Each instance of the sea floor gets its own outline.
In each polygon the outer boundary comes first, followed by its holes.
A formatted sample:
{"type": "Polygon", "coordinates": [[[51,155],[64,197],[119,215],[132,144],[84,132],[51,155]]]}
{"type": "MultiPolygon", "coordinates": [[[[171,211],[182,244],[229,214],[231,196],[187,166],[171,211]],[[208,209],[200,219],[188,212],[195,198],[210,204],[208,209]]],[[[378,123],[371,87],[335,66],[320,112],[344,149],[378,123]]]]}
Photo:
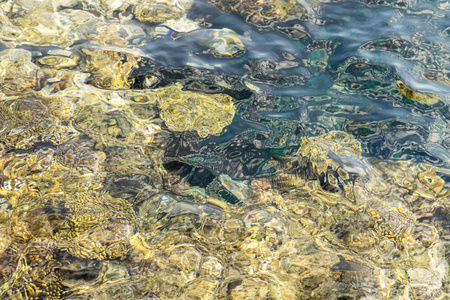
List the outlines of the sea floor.
{"type": "Polygon", "coordinates": [[[265,0],[0,0],[0,299],[301,299],[360,300],[379,299],[450,299],[449,269],[450,247],[450,3],[443,0],[363,0],[359,1],[265,0]]]}

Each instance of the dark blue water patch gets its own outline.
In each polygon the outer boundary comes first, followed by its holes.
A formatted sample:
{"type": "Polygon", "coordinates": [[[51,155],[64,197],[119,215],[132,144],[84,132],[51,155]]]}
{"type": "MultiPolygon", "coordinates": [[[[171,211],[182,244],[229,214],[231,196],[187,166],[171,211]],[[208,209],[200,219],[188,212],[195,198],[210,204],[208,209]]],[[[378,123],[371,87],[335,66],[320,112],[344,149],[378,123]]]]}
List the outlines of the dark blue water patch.
{"type": "Polygon", "coordinates": [[[314,39],[323,39],[335,41],[341,43],[341,46],[337,48],[335,53],[328,61],[334,68],[353,54],[360,46],[366,42],[384,37],[390,35],[387,33],[392,32],[392,27],[390,23],[399,12],[395,9],[384,7],[367,7],[366,5],[356,2],[346,2],[342,3],[337,3],[323,4],[323,18],[332,20],[323,26],[319,26],[312,23],[305,24],[314,39]]]}
{"type": "MultiPolygon", "coordinates": [[[[230,136],[234,136],[248,130],[264,131],[268,131],[268,129],[265,125],[254,122],[251,122],[243,119],[240,115],[236,114],[232,122],[229,126],[226,127],[225,133],[231,132],[233,134],[230,136]]],[[[220,143],[227,141],[225,137],[219,136],[221,137],[216,137],[212,139],[220,143]]]]}
{"type": "Polygon", "coordinates": [[[281,96],[293,96],[297,97],[308,96],[318,96],[323,95],[326,89],[326,85],[325,84],[325,89],[317,89],[305,87],[290,87],[282,88],[275,89],[272,93],[272,95],[281,96]]]}
{"type": "Polygon", "coordinates": [[[279,118],[293,120],[299,120],[299,119],[301,115],[301,110],[303,109],[297,109],[295,110],[282,112],[276,111],[271,111],[261,112],[260,114],[267,117],[274,118],[279,118]]]}
{"type": "Polygon", "coordinates": [[[425,125],[431,123],[433,119],[431,119],[431,118],[427,120],[422,116],[417,116],[411,115],[409,110],[402,108],[396,108],[394,107],[389,110],[379,110],[371,113],[371,114],[357,118],[362,121],[365,121],[363,120],[372,121],[377,121],[395,118],[402,119],[404,119],[406,115],[407,117],[408,115],[408,120],[413,121],[417,122],[416,123],[425,125]]]}
{"type": "Polygon", "coordinates": [[[246,46],[248,53],[248,57],[251,59],[278,59],[279,57],[278,52],[282,51],[294,54],[301,58],[306,56],[298,46],[295,42],[278,32],[274,31],[267,32],[258,32],[254,34],[250,34],[251,40],[250,42],[243,42],[246,46]]]}
{"type": "Polygon", "coordinates": [[[144,53],[144,56],[156,61],[165,66],[178,67],[182,67],[186,65],[190,51],[192,51],[196,49],[194,45],[194,39],[188,36],[181,38],[177,39],[176,43],[174,41],[171,37],[165,36],[149,42],[145,45],[140,48],[144,53]],[[175,43],[177,47],[175,52],[174,49],[175,43]]]}
{"type": "Polygon", "coordinates": [[[424,2],[420,2],[415,6],[414,10],[416,11],[425,10],[429,10],[433,11],[436,7],[436,3],[424,2]]]}
{"type": "Polygon", "coordinates": [[[406,107],[402,107],[395,105],[391,102],[372,100],[372,106],[371,111],[360,116],[355,116],[354,120],[365,121],[379,121],[383,120],[396,118],[403,119],[407,118],[409,121],[413,121],[417,124],[424,126],[428,126],[434,122],[436,118],[428,116],[425,116],[421,114],[412,114],[410,109],[406,107]]]}
{"type": "MultiPolygon", "coordinates": [[[[435,23],[440,25],[440,29],[445,29],[450,26],[450,18],[446,17],[448,18],[442,18],[434,20],[435,23]]],[[[450,10],[447,10],[445,11],[447,15],[450,15],[450,10]]]]}
{"type": "MultiPolygon", "coordinates": [[[[297,97],[308,96],[313,96],[326,95],[330,89],[334,84],[332,80],[330,75],[325,73],[312,73],[316,76],[303,76],[305,79],[305,84],[301,86],[297,86],[279,87],[275,88],[271,93],[272,95],[281,96],[293,96],[297,97]]],[[[298,72],[301,74],[304,72],[298,72]]]]}
{"type": "Polygon", "coordinates": [[[304,72],[306,71],[304,70],[306,69],[298,66],[294,66],[292,67],[288,67],[284,69],[280,69],[278,72],[280,75],[288,77],[296,76],[301,78],[306,81],[309,81],[311,77],[309,76],[308,72],[304,72]],[[305,77],[305,73],[306,73],[306,76],[305,77]]]}

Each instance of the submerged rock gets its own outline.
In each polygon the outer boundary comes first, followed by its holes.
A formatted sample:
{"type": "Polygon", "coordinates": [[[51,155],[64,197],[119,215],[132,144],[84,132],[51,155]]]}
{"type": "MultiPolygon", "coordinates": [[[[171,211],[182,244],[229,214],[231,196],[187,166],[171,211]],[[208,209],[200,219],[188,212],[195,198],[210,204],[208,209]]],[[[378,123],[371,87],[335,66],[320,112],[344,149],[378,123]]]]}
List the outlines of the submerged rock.
{"type": "Polygon", "coordinates": [[[3,93],[7,95],[13,95],[31,91],[38,88],[38,83],[37,74],[39,67],[30,61],[32,57],[31,52],[24,50],[18,50],[9,49],[0,52],[0,66],[2,69],[0,76],[0,88],[3,93]]]}
{"type": "Polygon", "coordinates": [[[138,20],[142,22],[158,23],[162,23],[167,21],[176,19],[180,19],[191,6],[192,6],[193,0],[182,1],[170,0],[166,0],[154,1],[150,0],[148,1],[127,1],[131,6],[134,17],[138,20]]]}
{"type": "Polygon", "coordinates": [[[54,237],[61,245],[64,245],[71,254],[77,257],[95,259],[100,260],[122,258],[127,254],[129,244],[127,239],[134,231],[133,226],[134,212],[128,203],[120,199],[113,198],[106,194],[91,192],[85,192],[61,197],[49,196],[46,205],[48,210],[53,221],[53,226],[55,230],[54,237]]]}
{"type": "Polygon", "coordinates": [[[173,86],[154,91],[154,95],[158,100],[159,106],[161,110],[161,118],[165,121],[165,125],[171,130],[176,131],[184,131],[195,130],[200,137],[204,138],[210,135],[216,135],[221,133],[224,128],[231,123],[235,113],[234,105],[230,96],[221,94],[212,94],[196,93],[188,91],[183,91],[181,85],[178,84],[173,86]]]}
{"type": "Polygon", "coordinates": [[[133,68],[137,66],[136,57],[132,54],[123,52],[99,50],[95,50],[91,51],[87,49],[82,50],[89,58],[87,61],[87,68],[93,75],[90,81],[93,85],[100,88],[116,90],[117,89],[129,89],[131,85],[128,77],[133,68]]]}
{"type": "Polygon", "coordinates": [[[9,148],[22,149],[29,149],[35,144],[41,142],[51,143],[57,145],[62,143],[79,134],[71,125],[66,114],[66,109],[72,107],[71,103],[57,97],[53,98],[43,98],[34,96],[6,100],[0,103],[0,114],[1,118],[0,123],[0,141],[9,148]]]}

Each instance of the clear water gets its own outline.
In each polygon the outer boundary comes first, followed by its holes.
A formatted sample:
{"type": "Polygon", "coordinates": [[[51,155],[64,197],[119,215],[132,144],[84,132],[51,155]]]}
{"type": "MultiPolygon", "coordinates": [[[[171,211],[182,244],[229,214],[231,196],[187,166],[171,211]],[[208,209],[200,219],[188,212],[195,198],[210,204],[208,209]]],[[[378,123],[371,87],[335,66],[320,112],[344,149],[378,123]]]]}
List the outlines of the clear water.
{"type": "Polygon", "coordinates": [[[13,0],[0,3],[0,297],[9,299],[449,299],[450,173],[450,5],[448,1],[344,1],[274,0],[267,1],[83,0],[39,1],[13,0]]]}

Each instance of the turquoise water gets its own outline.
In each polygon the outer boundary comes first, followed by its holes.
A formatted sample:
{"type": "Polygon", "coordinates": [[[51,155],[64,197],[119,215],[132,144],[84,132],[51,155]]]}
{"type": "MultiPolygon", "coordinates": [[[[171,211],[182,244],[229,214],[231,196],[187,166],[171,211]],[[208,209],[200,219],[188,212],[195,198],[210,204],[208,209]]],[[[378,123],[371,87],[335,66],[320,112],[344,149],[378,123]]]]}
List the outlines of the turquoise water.
{"type": "Polygon", "coordinates": [[[0,298],[6,299],[449,299],[450,176],[450,3],[446,1],[330,1],[290,0],[247,1],[193,0],[72,0],[50,1],[13,0],[0,1],[0,298]]]}

